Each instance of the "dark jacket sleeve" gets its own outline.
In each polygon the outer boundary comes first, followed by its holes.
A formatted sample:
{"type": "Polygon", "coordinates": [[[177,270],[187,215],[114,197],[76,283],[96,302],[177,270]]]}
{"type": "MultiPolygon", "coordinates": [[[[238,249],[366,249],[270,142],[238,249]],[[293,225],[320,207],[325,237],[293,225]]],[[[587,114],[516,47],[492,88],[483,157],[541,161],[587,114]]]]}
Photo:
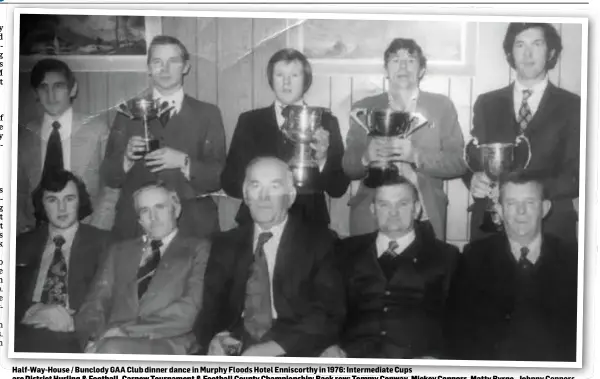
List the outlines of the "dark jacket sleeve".
{"type": "Polygon", "coordinates": [[[344,154],[344,146],[337,118],[332,115],[327,118],[327,125],[323,126],[329,133],[329,139],[330,143],[327,153],[327,160],[320,175],[322,184],[321,188],[330,196],[334,198],[338,198],[344,195],[350,183],[350,179],[345,175],[342,165],[342,161],[344,154]]]}
{"type": "Polygon", "coordinates": [[[114,188],[120,188],[125,180],[126,174],[124,167],[124,158],[129,138],[126,127],[128,121],[127,117],[117,112],[107,142],[103,161],[100,170],[101,180],[108,186],[114,188]]]}
{"type": "Polygon", "coordinates": [[[221,175],[221,182],[223,189],[229,196],[240,199],[242,198],[242,186],[245,174],[245,170],[246,166],[252,158],[254,150],[253,141],[248,134],[251,126],[247,121],[247,115],[244,113],[239,116],[234,132],[228,154],[226,159],[225,166],[221,175]]]}

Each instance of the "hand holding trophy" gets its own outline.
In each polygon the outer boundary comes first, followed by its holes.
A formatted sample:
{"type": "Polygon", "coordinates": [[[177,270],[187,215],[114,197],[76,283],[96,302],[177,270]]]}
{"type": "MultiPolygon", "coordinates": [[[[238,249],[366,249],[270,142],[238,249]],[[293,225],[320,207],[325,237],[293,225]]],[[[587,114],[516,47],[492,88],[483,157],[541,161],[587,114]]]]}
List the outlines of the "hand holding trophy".
{"type": "Polygon", "coordinates": [[[525,135],[518,135],[514,143],[504,143],[498,142],[492,143],[480,144],[476,138],[472,138],[465,146],[464,151],[464,160],[471,171],[477,174],[483,172],[491,182],[491,191],[486,197],[486,207],[483,220],[480,229],[485,232],[497,232],[503,230],[502,221],[496,211],[496,207],[498,204],[498,182],[501,177],[517,169],[524,169],[528,167],[531,156],[531,147],[529,141],[525,135]],[[523,144],[527,147],[527,157],[524,163],[515,158],[515,148],[523,144]]]}

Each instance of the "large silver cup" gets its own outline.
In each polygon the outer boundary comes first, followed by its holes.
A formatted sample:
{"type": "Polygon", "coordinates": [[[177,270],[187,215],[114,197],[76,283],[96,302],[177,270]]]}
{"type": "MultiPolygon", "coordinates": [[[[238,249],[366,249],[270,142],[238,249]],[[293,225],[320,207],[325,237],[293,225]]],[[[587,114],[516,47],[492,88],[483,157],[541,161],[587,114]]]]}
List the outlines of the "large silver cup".
{"type": "MultiPolygon", "coordinates": [[[[350,113],[351,118],[364,129],[370,137],[382,139],[388,143],[392,144],[394,138],[408,138],[412,134],[430,123],[421,114],[408,112],[399,111],[389,108],[361,108],[353,109],[350,113]]],[[[388,157],[369,162],[367,174],[364,180],[365,185],[372,188],[379,186],[388,178],[399,174],[397,163],[401,162],[400,156],[390,155],[388,157]]]]}
{"type": "Polygon", "coordinates": [[[157,100],[147,97],[138,97],[125,102],[120,103],[116,108],[118,112],[123,114],[133,120],[141,120],[143,124],[144,136],[143,136],[146,143],[144,154],[158,149],[159,142],[153,138],[148,128],[148,123],[150,120],[158,118],[166,112],[170,112],[173,107],[172,105],[162,105],[157,100]]]}
{"type": "Polygon", "coordinates": [[[288,163],[293,173],[295,186],[307,189],[315,189],[315,185],[319,174],[319,166],[315,156],[315,151],[310,145],[315,140],[315,134],[322,126],[322,115],[329,110],[322,107],[318,107],[303,105],[290,105],[283,109],[282,113],[285,118],[285,122],[282,128],[282,131],[286,137],[294,143],[294,151],[292,157],[288,163]]]}
{"type": "MultiPolygon", "coordinates": [[[[471,171],[476,172],[484,172],[492,182],[492,188],[497,186],[500,178],[504,175],[518,169],[524,169],[528,167],[531,157],[531,147],[528,138],[523,135],[518,135],[514,143],[492,143],[480,144],[476,138],[472,138],[465,146],[464,153],[464,160],[471,171]],[[515,157],[515,149],[522,145],[526,146],[526,159],[519,162],[515,157]]],[[[497,197],[491,198],[487,196],[484,218],[480,228],[483,232],[494,232],[502,230],[502,221],[496,211],[496,207],[498,203],[497,197]]]]}

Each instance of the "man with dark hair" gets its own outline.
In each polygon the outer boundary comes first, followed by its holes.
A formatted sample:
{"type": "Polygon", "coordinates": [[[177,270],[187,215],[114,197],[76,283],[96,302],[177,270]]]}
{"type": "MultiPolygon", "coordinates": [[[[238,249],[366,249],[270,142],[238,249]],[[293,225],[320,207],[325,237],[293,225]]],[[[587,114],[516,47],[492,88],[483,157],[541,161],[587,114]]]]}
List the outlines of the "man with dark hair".
{"type": "Polygon", "coordinates": [[[527,172],[515,172],[502,179],[500,186],[498,211],[503,220],[505,232],[472,242],[465,247],[452,287],[449,303],[448,332],[448,357],[454,359],[525,361],[576,361],[577,307],[577,246],[568,244],[553,235],[543,233],[542,220],[549,212],[552,203],[544,196],[544,178],[535,173],[527,172]]]}
{"type": "Polygon", "coordinates": [[[289,212],[296,195],[292,173],[286,163],[274,157],[259,157],[249,163],[243,185],[244,198],[253,221],[215,235],[206,274],[203,304],[195,329],[202,352],[211,355],[277,356],[318,356],[322,350],[334,342],[343,318],[343,290],[339,276],[334,264],[334,249],[336,238],[333,232],[321,223],[305,223],[300,217],[289,212]]]}
{"type": "Polygon", "coordinates": [[[177,221],[183,209],[177,193],[162,183],[151,183],[142,187],[133,194],[133,205],[139,217],[138,221],[144,232],[144,236],[113,245],[96,277],[84,302],[75,318],[75,330],[86,353],[127,354],[190,354],[196,347],[192,327],[201,305],[204,274],[210,246],[208,240],[185,236],[179,231],[177,221]]]}
{"type": "MultiPolygon", "coordinates": [[[[235,129],[224,170],[221,176],[221,182],[226,193],[235,198],[241,199],[245,168],[249,161],[259,156],[268,155],[289,161],[294,151],[294,144],[287,139],[281,130],[284,123],[283,109],[289,105],[304,105],[303,97],[312,84],[312,71],[310,63],[304,55],[296,50],[288,48],[276,52],[269,61],[267,67],[267,76],[269,84],[275,95],[275,102],[268,107],[245,112],[240,115],[235,129]]],[[[330,220],[325,194],[335,198],[341,197],[347,190],[349,181],[342,169],[341,165],[344,149],[343,142],[336,117],[327,112],[322,117],[322,127],[317,133],[312,147],[320,170],[315,188],[298,188],[299,192],[291,211],[299,214],[305,222],[317,222],[329,226],[330,220]]],[[[247,206],[242,203],[236,217],[238,223],[252,222],[247,206]]]]}
{"type": "MultiPolygon", "coordinates": [[[[353,180],[364,179],[371,161],[382,159],[395,155],[401,162],[398,167],[400,173],[408,178],[417,186],[423,206],[423,210],[420,219],[432,227],[438,239],[445,240],[446,226],[447,198],[443,188],[444,180],[459,177],[465,173],[466,168],[463,158],[464,141],[456,110],[451,100],[444,95],[426,92],[419,89],[419,84],[425,74],[427,61],[420,46],[412,39],[397,38],[392,41],[384,54],[384,70],[389,83],[389,92],[363,99],[353,104],[352,108],[391,108],[399,111],[420,113],[428,119],[429,127],[422,128],[406,139],[396,138],[391,145],[387,138],[369,137],[367,131],[351,118],[343,164],[344,171],[353,180]]],[[[350,235],[358,235],[374,232],[377,228],[376,221],[369,209],[372,202],[374,191],[362,183],[350,201],[350,235]]]]}
{"type": "Polygon", "coordinates": [[[338,342],[323,352],[322,356],[362,358],[441,358],[445,346],[442,333],[446,298],[459,254],[457,248],[435,238],[433,231],[418,220],[421,209],[416,186],[407,178],[400,176],[390,179],[376,189],[371,209],[377,222],[378,231],[363,235],[350,237],[340,242],[337,253],[339,265],[346,288],[346,320],[338,342]]]}
{"type": "Polygon", "coordinates": [[[15,324],[14,347],[15,352],[41,352],[72,353],[81,352],[73,328],[73,315],[80,307],[109,243],[109,233],[79,222],[92,213],[90,198],[84,183],[69,171],[52,171],[45,175],[33,195],[36,214],[42,222],[40,226],[17,237],[16,260],[17,264],[15,296],[15,324]]]}
{"type": "Polygon", "coordinates": [[[216,204],[209,194],[220,189],[220,174],[225,161],[225,137],[221,114],[217,106],[194,99],[183,92],[183,80],[191,68],[187,48],[177,39],[170,36],[157,36],[151,42],[148,51],[148,71],[151,82],[151,89],[142,95],[171,108],[158,119],[151,119],[148,124],[150,138],[158,143],[158,149],[146,152],[145,135],[141,121],[131,120],[120,113],[116,116],[110,135],[101,172],[108,185],[115,188],[121,188],[121,195],[117,203],[115,222],[112,232],[118,241],[140,236],[143,232],[138,224],[132,194],[143,184],[150,181],[161,180],[173,187],[181,200],[183,210],[179,223],[180,233],[188,235],[202,237],[218,230],[218,217],[216,204]]]}
{"type": "MultiPolygon", "coordinates": [[[[511,23],[508,27],[503,46],[508,63],[516,72],[516,80],[506,87],[480,95],[474,103],[472,136],[476,138],[480,144],[496,142],[513,143],[518,135],[524,134],[530,140],[532,157],[527,170],[540,175],[553,206],[551,212],[544,222],[544,232],[552,233],[570,243],[575,243],[577,236],[577,215],[574,208],[573,200],[579,197],[580,116],[581,110],[581,101],[579,96],[557,87],[548,80],[548,71],[554,68],[562,50],[561,40],[555,28],[551,24],[535,23],[511,23]]],[[[497,190],[492,187],[490,179],[482,171],[467,177],[471,194],[475,200],[472,211],[471,228],[471,241],[488,235],[479,229],[482,223],[487,195],[496,196],[497,190]]],[[[518,149],[516,155],[523,155],[518,149]]]]}
{"type": "Polygon", "coordinates": [[[86,222],[104,229],[110,228],[111,216],[106,213],[100,204],[106,196],[110,196],[110,191],[104,188],[100,176],[100,167],[104,154],[108,132],[108,127],[101,117],[88,117],[74,111],[72,106],[78,90],[78,84],[72,71],[66,63],[55,59],[43,59],[36,63],[30,74],[30,83],[43,110],[43,116],[19,128],[17,206],[17,230],[23,232],[36,226],[31,197],[33,190],[37,187],[45,173],[62,169],[71,171],[82,179],[91,197],[96,213],[86,222]]]}

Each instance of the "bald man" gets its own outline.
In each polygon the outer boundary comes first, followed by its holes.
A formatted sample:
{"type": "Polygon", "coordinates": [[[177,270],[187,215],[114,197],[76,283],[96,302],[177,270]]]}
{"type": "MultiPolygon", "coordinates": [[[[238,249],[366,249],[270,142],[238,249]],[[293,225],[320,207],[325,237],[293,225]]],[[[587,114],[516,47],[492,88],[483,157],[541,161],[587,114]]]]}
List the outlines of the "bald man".
{"type": "Polygon", "coordinates": [[[316,356],[336,338],[343,318],[343,290],[341,280],[333,262],[334,245],[337,239],[334,233],[320,224],[305,224],[288,212],[296,197],[292,174],[286,163],[276,158],[257,158],[248,164],[243,185],[243,199],[249,209],[253,222],[219,234],[214,238],[205,278],[204,302],[196,326],[196,334],[204,353],[211,355],[280,356],[316,356]]]}

